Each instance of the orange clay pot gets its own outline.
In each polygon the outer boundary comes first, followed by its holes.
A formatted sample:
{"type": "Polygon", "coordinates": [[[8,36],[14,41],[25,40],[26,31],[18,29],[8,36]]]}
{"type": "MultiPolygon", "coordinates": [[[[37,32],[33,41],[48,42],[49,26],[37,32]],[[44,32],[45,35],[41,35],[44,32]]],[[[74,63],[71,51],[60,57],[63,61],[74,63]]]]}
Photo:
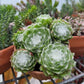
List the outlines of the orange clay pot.
{"type": "Polygon", "coordinates": [[[14,45],[11,46],[2,50],[0,50],[0,74],[3,73],[8,70],[11,66],[10,60],[10,56],[11,56],[14,50],[14,45]]]}
{"type": "Polygon", "coordinates": [[[71,52],[74,52],[76,57],[79,56],[80,56],[84,55],[84,36],[73,36],[73,38],[69,40],[69,45],[71,52]]]}

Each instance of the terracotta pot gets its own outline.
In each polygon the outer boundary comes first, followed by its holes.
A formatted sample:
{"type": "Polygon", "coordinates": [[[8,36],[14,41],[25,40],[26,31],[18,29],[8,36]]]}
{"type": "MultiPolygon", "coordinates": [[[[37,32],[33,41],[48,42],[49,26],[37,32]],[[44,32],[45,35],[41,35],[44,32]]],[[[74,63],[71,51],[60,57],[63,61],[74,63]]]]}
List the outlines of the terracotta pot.
{"type": "Polygon", "coordinates": [[[75,56],[80,56],[84,55],[84,36],[73,36],[73,38],[69,40],[69,45],[71,52],[74,52],[75,54],[75,56]]]}
{"type": "Polygon", "coordinates": [[[39,71],[29,71],[28,74],[33,77],[39,80],[44,80],[51,79],[51,77],[49,77],[45,76],[43,72],[39,71]]]}
{"type": "MultiPolygon", "coordinates": [[[[48,76],[45,76],[43,72],[39,71],[31,71],[27,73],[29,74],[29,75],[39,80],[47,80],[52,78],[48,76]]],[[[64,80],[62,79],[55,79],[55,83],[59,83],[60,82],[64,80]]],[[[50,84],[52,84],[51,80],[49,83],[50,84]]],[[[46,84],[48,84],[47,82],[46,84]]],[[[44,84],[44,83],[43,82],[43,84],[44,84]]]]}
{"type": "Polygon", "coordinates": [[[14,45],[11,46],[2,50],[0,50],[0,74],[8,70],[11,66],[10,60],[10,56],[11,56],[14,50],[14,45]]]}

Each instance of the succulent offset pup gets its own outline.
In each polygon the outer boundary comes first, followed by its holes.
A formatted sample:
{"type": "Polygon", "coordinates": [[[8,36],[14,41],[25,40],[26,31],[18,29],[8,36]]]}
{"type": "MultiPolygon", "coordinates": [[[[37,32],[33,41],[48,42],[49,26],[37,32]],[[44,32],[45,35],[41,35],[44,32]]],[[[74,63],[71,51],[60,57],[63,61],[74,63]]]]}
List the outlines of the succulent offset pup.
{"type": "Polygon", "coordinates": [[[56,19],[58,20],[55,19],[52,24],[51,27],[52,35],[55,39],[56,37],[56,40],[64,41],[68,40],[72,38],[73,30],[70,24],[66,21],[62,19],[56,19]]]}
{"type": "Polygon", "coordinates": [[[48,27],[48,24],[49,26],[52,22],[52,17],[49,16],[51,15],[46,14],[42,14],[44,15],[41,15],[36,18],[36,22],[38,23],[38,22],[42,23],[43,26],[48,27]]]}
{"type": "Polygon", "coordinates": [[[23,43],[23,32],[25,31],[17,31],[17,33],[14,33],[13,37],[12,41],[13,39],[13,44],[15,45],[17,49],[22,48],[24,48],[23,43]]]}
{"type": "Polygon", "coordinates": [[[15,67],[15,70],[23,72],[32,71],[34,68],[36,64],[36,60],[35,57],[30,54],[31,53],[26,50],[18,50],[14,52],[12,57],[11,58],[11,63],[13,67],[14,69],[15,67]]]}
{"type": "Polygon", "coordinates": [[[61,78],[66,77],[66,76],[71,74],[71,71],[72,69],[75,65],[75,61],[73,60],[74,56],[74,54],[70,52],[69,48],[67,47],[69,46],[66,46],[60,43],[56,43],[54,44],[50,44],[46,47],[44,47],[42,53],[41,54],[41,58],[40,56],[39,62],[41,65],[41,69],[45,74],[47,76],[51,76],[53,78],[61,78]]]}

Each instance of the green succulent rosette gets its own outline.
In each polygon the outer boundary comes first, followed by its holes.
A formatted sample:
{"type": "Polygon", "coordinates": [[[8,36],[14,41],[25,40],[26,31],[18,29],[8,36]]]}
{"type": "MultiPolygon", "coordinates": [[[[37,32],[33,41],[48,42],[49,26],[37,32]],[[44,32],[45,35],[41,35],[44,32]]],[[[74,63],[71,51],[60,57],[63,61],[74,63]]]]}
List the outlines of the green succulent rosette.
{"type": "Polygon", "coordinates": [[[40,65],[41,63],[41,68],[40,68],[44,73],[46,76],[51,76],[53,78],[62,78],[67,76],[71,74],[71,71],[72,69],[75,65],[75,61],[73,60],[74,54],[70,52],[69,48],[66,46],[60,43],[56,43],[54,44],[50,44],[46,47],[44,47],[42,52],[41,55],[40,59],[39,60],[40,65]]]}
{"type": "Polygon", "coordinates": [[[56,40],[65,41],[66,41],[72,38],[73,30],[70,24],[64,20],[62,19],[56,19],[58,20],[55,19],[52,24],[51,26],[51,30],[52,38],[53,36],[56,40]]]}
{"type": "Polygon", "coordinates": [[[52,22],[52,17],[51,16],[47,14],[42,14],[44,15],[41,15],[36,18],[36,22],[38,23],[38,22],[42,23],[43,26],[48,27],[52,22]]]}
{"type": "Polygon", "coordinates": [[[12,40],[14,45],[15,45],[17,49],[22,48],[24,48],[23,43],[23,32],[25,31],[17,31],[17,33],[14,33],[12,40]]]}
{"type": "Polygon", "coordinates": [[[11,63],[13,68],[15,68],[15,70],[19,71],[24,72],[24,73],[28,71],[32,71],[34,69],[36,62],[36,58],[35,60],[34,56],[31,55],[30,52],[29,52],[26,50],[18,50],[14,52],[12,57],[11,58],[11,63]]]}
{"type": "Polygon", "coordinates": [[[24,43],[25,50],[26,49],[34,53],[38,53],[41,52],[42,48],[48,45],[51,41],[50,30],[48,28],[42,27],[40,28],[36,28],[30,29],[32,28],[25,30],[23,37],[24,35],[23,39],[24,43]]]}

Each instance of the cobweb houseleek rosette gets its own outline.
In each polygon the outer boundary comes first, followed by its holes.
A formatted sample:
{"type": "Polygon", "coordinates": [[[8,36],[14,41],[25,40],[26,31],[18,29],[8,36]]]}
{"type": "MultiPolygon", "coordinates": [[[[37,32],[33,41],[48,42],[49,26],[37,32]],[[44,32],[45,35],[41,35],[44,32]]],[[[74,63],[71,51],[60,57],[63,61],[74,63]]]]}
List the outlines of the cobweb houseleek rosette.
{"type": "Polygon", "coordinates": [[[18,50],[14,52],[12,57],[11,58],[11,64],[14,69],[15,67],[15,70],[20,71],[25,73],[25,72],[34,70],[35,64],[36,66],[36,61],[35,57],[30,54],[31,53],[26,50],[18,50]]]}
{"type": "Polygon", "coordinates": [[[51,32],[52,36],[53,37],[57,40],[64,41],[66,41],[72,38],[73,30],[70,24],[66,21],[62,19],[56,19],[58,20],[55,19],[52,23],[51,28],[51,30],[52,34],[51,32]]]}
{"type": "Polygon", "coordinates": [[[41,65],[41,69],[44,73],[46,76],[51,76],[53,78],[62,78],[67,76],[70,75],[71,72],[73,67],[75,66],[75,61],[73,59],[74,54],[70,52],[69,48],[66,46],[62,44],[56,43],[54,44],[50,44],[46,47],[44,47],[42,53],[41,54],[41,58],[40,56],[39,62],[41,65]]]}
{"type": "Polygon", "coordinates": [[[25,49],[26,49],[34,53],[38,53],[41,52],[42,48],[48,45],[51,41],[50,30],[44,27],[40,27],[42,28],[36,28],[30,29],[32,28],[25,30],[23,40],[25,49]]]}
{"type": "Polygon", "coordinates": [[[43,26],[48,27],[52,22],[52,17],[48,14],[43,14],[41,15],[36,18],[36,22],[38,23],[38,22],[42,23],[43,26]]]}

